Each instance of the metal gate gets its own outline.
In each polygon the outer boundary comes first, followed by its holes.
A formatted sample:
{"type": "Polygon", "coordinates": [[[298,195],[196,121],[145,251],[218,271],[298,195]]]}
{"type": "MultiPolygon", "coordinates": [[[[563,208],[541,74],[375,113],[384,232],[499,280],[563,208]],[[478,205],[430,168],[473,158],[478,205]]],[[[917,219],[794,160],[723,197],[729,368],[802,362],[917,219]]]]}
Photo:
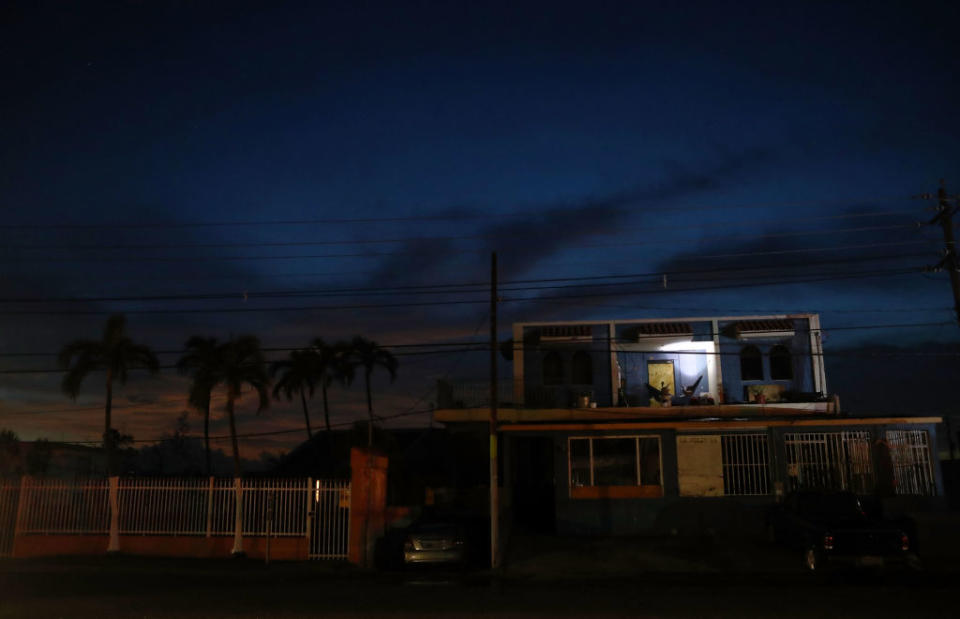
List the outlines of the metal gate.
{"type": "Polygon", "coordinates": [[[870,494],[874,488],[874,482],[869,433],[864,431],[808,433],[786,433],[784,437],[789,485],[789,490],[810,489],[847,490],[860,494],[870,494]]]}
{"type": "Polygon", "coordinates": [[[0,479],[0,557],[8,557],[12,555],[17,522],[20,493],[20,481],[16,479],[0,479]]]}
{"type": "Polygon", "coordinates": [[[350,529],[350,482],[333,480],[315,480],[312,488],[307,530],[309,541],[309,559],[347,559],[350,529]]]}

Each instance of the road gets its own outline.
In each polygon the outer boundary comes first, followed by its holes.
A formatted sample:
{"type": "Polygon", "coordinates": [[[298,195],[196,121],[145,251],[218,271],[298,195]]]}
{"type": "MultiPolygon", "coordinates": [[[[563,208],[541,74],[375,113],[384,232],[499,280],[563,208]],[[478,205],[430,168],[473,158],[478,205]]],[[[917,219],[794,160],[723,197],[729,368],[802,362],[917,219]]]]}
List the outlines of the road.
{"type": "Polygon", "coordinates": [[[451,573],[432,570],[398,574],[374,574],[317,564],[263,564],[250,561],[114,558],[0,562],[0,616],[34,619],[49,617],[88,617],[100,619],[126,617],[488,617],[622,617],[955,617],[956,596],[953,576],[932,574],[859,575],[825,580],[798,575],[652,574],[623,580],[545,582],[493,578],[484,573],[451,573]]]}

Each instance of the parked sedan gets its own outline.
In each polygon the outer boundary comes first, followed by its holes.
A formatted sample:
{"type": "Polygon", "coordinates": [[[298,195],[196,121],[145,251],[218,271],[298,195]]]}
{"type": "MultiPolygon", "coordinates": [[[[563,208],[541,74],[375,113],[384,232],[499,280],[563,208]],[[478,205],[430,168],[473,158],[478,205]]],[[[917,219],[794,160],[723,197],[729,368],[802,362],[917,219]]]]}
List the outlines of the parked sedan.
{"type": "Polygon", "coordinates": [[[466,558],[466,545],[463,527],[457,524],[447,523],[421,523],[410,528],[403,549],[404,565],[421,564],[462,564],[466,558]]]}
{"type": "Polygon", "coordinates": [[[811,571],[818,571],[827,567],[843,565],[857,567],[882,567],[892,565],[915,565],[918,559],[911,551],[910,540],[905,532],[891,523],[870,519],[862,508],[857,496],[848,492],[828,492],[805,491],[792,494],[770,512],[767,519],[768,535],[771,541],[781,543],[801,550],[804,566],[811,571]]]}

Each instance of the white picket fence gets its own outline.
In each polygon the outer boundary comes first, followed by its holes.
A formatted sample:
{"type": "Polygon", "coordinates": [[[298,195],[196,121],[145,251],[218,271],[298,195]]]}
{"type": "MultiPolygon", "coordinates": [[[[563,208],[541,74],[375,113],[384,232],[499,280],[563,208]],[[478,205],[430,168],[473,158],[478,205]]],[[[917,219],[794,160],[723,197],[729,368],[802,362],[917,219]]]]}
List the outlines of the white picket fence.
{"type": "MultiPolygon", "coordinates": [[[[240,480],[242,536],[308,537],[311,558],[346,559],[349,536],[350,482],[304,478],[253,478],[240,480]]],[[[228,536],[234,534],[238,487],[234,478],[205,478],[120,478],[116,480],[117,529],[120,535],[191,536],[228,536]]],[[[112,516],[110,480],[104,478],[66,481],[26,477],[0,486],[0,556],[11,553],[14,535],[109,534],[112,516]],[[7,544],[6,529],[13,531],[7,544]]]]}

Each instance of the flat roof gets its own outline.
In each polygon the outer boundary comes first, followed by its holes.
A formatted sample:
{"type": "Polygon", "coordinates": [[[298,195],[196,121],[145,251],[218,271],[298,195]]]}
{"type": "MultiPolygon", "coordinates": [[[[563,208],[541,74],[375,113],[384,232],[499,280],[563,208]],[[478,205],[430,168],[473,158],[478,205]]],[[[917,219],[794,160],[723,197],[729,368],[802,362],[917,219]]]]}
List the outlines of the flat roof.
{"type": "Polygon", "coordinates": [[[579,320],[559,321],[514,322],[514,326],[542,326],[565,325],[632,324],[667,322],[691,322],[749,320],[811,318],[820,316],[816,313],[802,313],[751,315],[729,316],[670,317],[656,318],[579,320]]]}
{"type": "MultiPolygon", "coordinates": [[[[837,404],[833,401],[804,403],[732,404],[690,406],[648,407],[556,408],[546,409],[524,408],[501,408],[498,412],[498,420],[502,422],[525,423],[552,422],[588,422],[600,420],[634,421],[644,419],[662,420],[671,419],[676,421],[720,417],[727,418],[746,417],[807,416],[820,414],[837,415],[837,404]]],[[[487,407],[459,409],[439,409],[433,412],[434,421],[448,423],[479,422],[489,422],[491,410],[487,407]]]]}
{"type": "Polygon", "coordinates": [[[582,431],[639,430],[662,429],[699,430],[758,429],[773,427],[790,427],[896,425],[942,423],[942,417],[888,417],[866,418],[837,418],[819,418],[732,420],[700,420],[636,422],[588,423],[505,424],[497,427],[503,432],[582,431]]]}

